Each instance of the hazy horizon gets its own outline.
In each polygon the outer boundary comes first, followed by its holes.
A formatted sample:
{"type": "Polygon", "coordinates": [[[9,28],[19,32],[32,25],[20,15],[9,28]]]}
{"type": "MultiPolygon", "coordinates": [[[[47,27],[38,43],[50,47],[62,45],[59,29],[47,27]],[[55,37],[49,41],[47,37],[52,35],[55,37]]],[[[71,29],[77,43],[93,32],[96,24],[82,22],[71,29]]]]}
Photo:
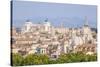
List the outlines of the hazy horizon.
{"type": "Polygon", "coordinates": [[[12,17],[13,22],[13,26],[17,27],[21,27],[25,22],[25,21],[29,19],[31,21],[34,23],[43,23],[43,22],[47,17],[48,19],[54,27],[55,26],[60,26],[61,22],[63,22],[65,27],[81,27],[85,22],[85,17],[86,15],[89,23],[89,26],[94,27],[96,28],[97,26],[97,6],[91,5],[86,5],[70,4],[54,3],[39,2],[27,1],[13,1],[13,16],[12,14],[13,19],[12,17]]]}

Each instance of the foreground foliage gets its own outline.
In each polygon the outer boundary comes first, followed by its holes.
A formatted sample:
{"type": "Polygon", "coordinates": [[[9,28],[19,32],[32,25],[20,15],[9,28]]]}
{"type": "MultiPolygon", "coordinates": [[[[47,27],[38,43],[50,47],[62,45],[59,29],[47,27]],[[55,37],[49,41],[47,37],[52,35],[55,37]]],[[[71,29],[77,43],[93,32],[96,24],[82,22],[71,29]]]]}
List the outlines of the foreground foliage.
{"type": "Polygon", "coordinates": [[[92,55],[86,55],[82,53],[71,53],[69,54],[61,54],[58,59],[54,60],[51,60],[47,55],[35,54],[31,54],[24,57],[19,54],[12,54],[12,65],[15,66],[29,65],[34,65],[47,64],[52,64],[63,63],[67,63],[80,62],[84,62],[97,61],[97,55],[96,54],[92,55]]]}

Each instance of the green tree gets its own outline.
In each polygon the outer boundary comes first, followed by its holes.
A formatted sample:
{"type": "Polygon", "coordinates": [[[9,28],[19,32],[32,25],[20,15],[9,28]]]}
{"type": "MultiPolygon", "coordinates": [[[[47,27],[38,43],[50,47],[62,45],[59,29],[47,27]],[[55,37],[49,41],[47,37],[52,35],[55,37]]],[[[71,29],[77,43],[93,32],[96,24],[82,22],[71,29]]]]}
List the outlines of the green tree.
{"type": "Polygon", "coordinates": [[[12,54],[12,65],[15,66],[20,66],[24,63],[22,63],[23,61],[23,57],[19,54],[15,53],[17,54],[12,54]]]}
{"type": "Polygon", "coordinates": [[[72,53],[66,54],[61,54],[57,60],[57,63],[67,63],[80,62],[85,62],[96,61],[97,59],[97,55],[96,54],[94,55],[87,55],[80,52],[76,53],[72,53]]]}
{"type": "Polygon", "coordinates": [[[29,55],[24,58],[24,63],[23,61],[24,65],[36,65],[34,64],[38,65],[43,64],[48,64],[49,59],[47,55],[35,54],[31,54],[29,55]]]}
{"type": "Polygon", "coordinates": [[[80,62],[84,62],[97,61],[97,54],[91,55],[87,55],[81,52],[76,53],[62,54],[59,56],[60,57],[54,60],[51,59],[47,56],[49,55],[39,54],[30,54],[24,57],[19,54],[12,54],[12,60],[13,66],[17,66],[26,65],[34,65],[47,64],[52,64],[63,63],[67,63],[80,62]]]}
{"type": "Polygon", "coordinates": [[[97,61],[97,55],[93,54],[95,55],[85,55],[85,61],[88,62],[93,61],[97,61]]]}
{"type": "Polygon", "coordinates": [[[31,55],[27,55],[24,59],[24,63],[23,61],[24,65],[31,65],[38,64],[42,61],[40,60],[39,60],[37,55],[33,54],[29,54],[31,55]]]}
{"type": "Polygon", "coordinates": [[[44,64],[48,64],[49,60],[49,57],[48,56],[43,54],[44,55],[40,54],[42,55],[39,55],[39,59],[41,59],[43,63],[44,64]]]}

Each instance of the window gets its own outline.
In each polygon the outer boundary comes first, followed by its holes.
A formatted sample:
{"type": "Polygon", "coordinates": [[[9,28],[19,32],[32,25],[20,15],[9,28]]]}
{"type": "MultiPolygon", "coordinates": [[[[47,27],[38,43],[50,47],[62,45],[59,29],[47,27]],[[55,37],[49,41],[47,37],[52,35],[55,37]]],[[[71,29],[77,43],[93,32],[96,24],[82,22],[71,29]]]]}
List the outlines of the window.
{"type": "Polygon", "coordinates": [[[57,58],[57,56],[55,55],[53,55],[53,58],[57,58]]]}

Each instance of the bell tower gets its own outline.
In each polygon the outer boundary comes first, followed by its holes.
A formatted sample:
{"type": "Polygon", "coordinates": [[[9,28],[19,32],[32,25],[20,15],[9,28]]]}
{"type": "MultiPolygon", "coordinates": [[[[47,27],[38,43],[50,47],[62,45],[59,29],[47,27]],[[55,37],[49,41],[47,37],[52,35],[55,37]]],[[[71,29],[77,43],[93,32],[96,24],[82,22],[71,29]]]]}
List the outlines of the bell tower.
{"type": "Polygon", "coordinates": [[[88,23],[89,25],[88,20],[86,15],[85,17],[85,21],[84,26],[87,26],[85,27],[89,26],[88,23]]]}

